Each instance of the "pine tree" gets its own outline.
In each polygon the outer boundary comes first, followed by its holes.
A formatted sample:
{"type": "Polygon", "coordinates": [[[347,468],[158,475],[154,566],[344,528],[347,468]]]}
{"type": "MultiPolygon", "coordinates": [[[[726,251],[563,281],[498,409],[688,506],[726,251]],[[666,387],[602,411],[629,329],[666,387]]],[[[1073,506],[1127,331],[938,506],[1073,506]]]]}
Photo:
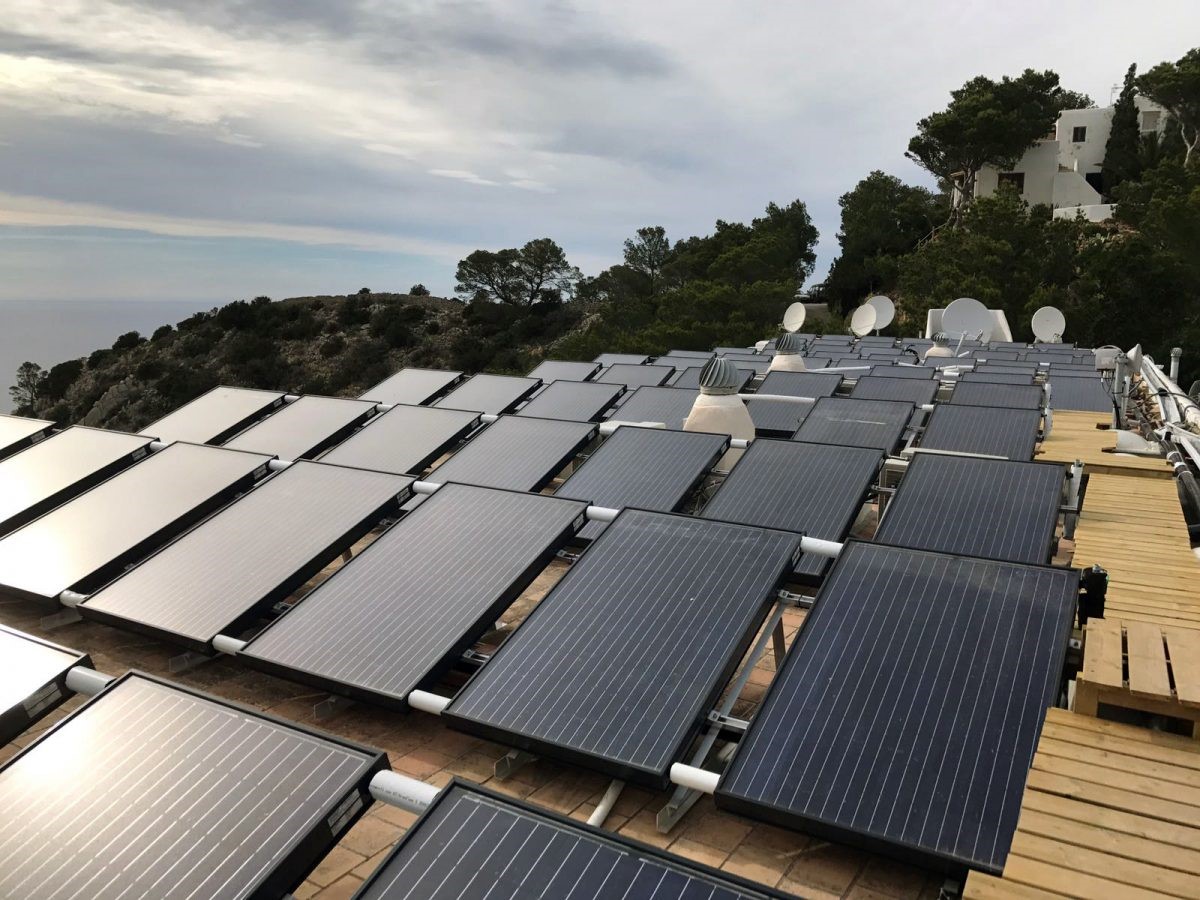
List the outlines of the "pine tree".
{"type": "Polygon", "coordinates": [[[1102,167],[1102,182],[1105,195],[1110,198],[1114,188],[1123,181],[1135,179],[1141,174],[1139,115],[1135,102],[1136,90],[1136,64],[1131,64],[1126,73],[1122,89],[1113,109],[1113,118],[1102,167]]]}

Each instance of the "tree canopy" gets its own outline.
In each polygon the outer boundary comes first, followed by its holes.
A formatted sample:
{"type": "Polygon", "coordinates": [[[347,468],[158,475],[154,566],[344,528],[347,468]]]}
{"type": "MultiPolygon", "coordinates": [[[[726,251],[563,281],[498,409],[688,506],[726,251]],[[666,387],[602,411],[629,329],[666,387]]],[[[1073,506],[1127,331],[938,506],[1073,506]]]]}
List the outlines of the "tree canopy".
{"type": "Polygon", "coordinates": [[[1167,110],[1174,121],[1185,146],[1184,165],[1188,164],[1200,138],[1200,48],[1193,48],[1175,63],[1165,62],[1158,64],[1137,79],[1137,86],[1141,93],[1167,110]]]}
{"type": "Polygon", "coordinates": [[[1102,182],[1105,194],[1110,196],[1122,181],[1137,177],[1141,171],[1141,139],[1138,110],[1136,104],[1136,64],[1131,64],[1125,75],[1122,90],[1114,105],[1110,133],[1106,146],[1102,172],[1102,182]]]}
{"type": "Polygon", "coordinates": [[[515,306],[528,307],[540,302],[570,300],[582,276],[579,270],[570,264],[563,249],[549,237],[528,241],[522,248],[496,251],[476,250],[458,263],[456,274],[456,292],[465,299],[483,299],[515,306]]]}

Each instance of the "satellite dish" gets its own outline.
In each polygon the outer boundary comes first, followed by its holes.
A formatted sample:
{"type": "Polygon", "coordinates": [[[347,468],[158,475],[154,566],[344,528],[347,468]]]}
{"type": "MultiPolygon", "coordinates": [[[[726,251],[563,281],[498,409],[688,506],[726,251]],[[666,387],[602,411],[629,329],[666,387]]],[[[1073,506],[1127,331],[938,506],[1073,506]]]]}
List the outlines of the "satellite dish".
{"type": "Polygon", "coordinates": [[[874,308],[876,312],[876,316],[875,329],[881,329],[885,328],[894,320],[895,308],[893,301],[888,297],[884,295],[876,295],[867,299],[866,304],[874,308]]]}
{"type": "Polygon", "coordinates": [[[963,297],[955,300],[944,309],[942,319],[942,330],[956,338],[962,337],[975,338],[984,341],[990,340],[995,319],[990,310],[979,301],[968,297],[963,297]]]}
{"type": "Polygon", "coordinates": [[[868,305],[864,305],[857,308],[851,316],[850,325],[850,329],[855,335],[860,337],[867,334],[876,327],[876,320],[877,316],[876,309],[872,306],[868,305]]]}
{"type": "Polygon", "coordinates": [[[1141,372],[1143,353],[1140,343],[1129,350],[1126,354],[1131,370],[1138,373],[1141,372]]]}
{"type": "Polygon", "coordinates": [[[1066,327],[1066,321],[1062,312],[1054,306],[1045,306],[1038,309],[1034,314],[1031,322],[1033,334],[1038,341],[1049,343],[1060,341],[1066,327]]]}
{"type": "Polygon", "coordinates": [[[798,332],[805,320],[807,311],[806,308],[802,302],[793,302],[786,310],[783,317],[783,327],[785,331],[793,333],[798,332]]]}

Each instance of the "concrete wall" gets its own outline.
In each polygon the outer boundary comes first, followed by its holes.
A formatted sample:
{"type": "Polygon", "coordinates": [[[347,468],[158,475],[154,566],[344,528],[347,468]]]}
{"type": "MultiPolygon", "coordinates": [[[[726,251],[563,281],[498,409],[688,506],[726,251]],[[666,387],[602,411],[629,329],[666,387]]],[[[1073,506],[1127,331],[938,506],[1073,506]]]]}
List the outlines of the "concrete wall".
{"type": "MultiPolygon", "coordinates": [[[[1058,171],[1058,142],[1051,140],[1043,140],[1029,149],[1011,170],[1003,170],[1023,173],[1025,177],[1021,198],[1031,205],[1052,203],[1055,176],[1058,171]]],[[[1002,170],[986,165],[977,175],[974,196],[989,196],[997,190],[1002,170]]]]}
{"type": "Polygon", "coordinates": [[[1062,112],[1056,126],[1056,136],[1059,147],[1058,164],[1063,168],[1086,174],[1099,171],[1103,162],[1107,142],[1110,132],[1113,111],[1111,107],[1104,109],[1067,110],[1062,112]],[[1076,142],[1072,140],[1075,127],[1086,128],[1085,142],[1076,142]]]}
{"type": "Polygon", "coordinates": [[[1054,175],[1052,193],[1053,197],[1052,204],[1054,208],[1092,205],[1101,203],[1102,197],[1086,180],[1081,173],[1073,171],[1060,171],[1054,175]]]}
{"type": "Polygon", "coordinates": [[[1072,219],[1081,214],[1089,221],[1096,222],[1104,221],[1111,218],[1116,204],[1093,204],[1079,206],[1058,208],[1053,211],[1053,217],[1072,219]]]}

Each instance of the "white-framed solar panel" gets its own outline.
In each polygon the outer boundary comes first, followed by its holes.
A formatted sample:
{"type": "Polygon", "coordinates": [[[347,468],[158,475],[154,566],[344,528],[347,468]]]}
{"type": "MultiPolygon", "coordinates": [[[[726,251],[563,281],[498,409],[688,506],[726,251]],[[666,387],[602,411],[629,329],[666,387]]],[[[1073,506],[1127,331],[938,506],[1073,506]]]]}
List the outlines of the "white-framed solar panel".
{"type": "Polygon", "coordinates": [[[376,412],[376,404],[369,401],[307,395],[285,405],[267,417],[222,444],[226,448],[274,455],[285,460],[296,460],[313,458],[346,437],[376,412]]]}
{"type": "Polygon", "coordinates": [[[430,403],[462,380],[464,374],[459,371],[407,367],[398,371],[363,393],[360,399],[391,405],[399,404],[414,405],[425,405],[430,403]]]}
{"type": "Polygon", "coordinates": [[[59,706],[73,694],[66,684],[68,672],[76,666],[93,667],[90,658],[86,653],[64,647],[0,624],[0,746],[7,744],[59,706]]]}
{"type": "Polygon", "coordinates": [[[138,434],[164,441],[176,441],[203,444],[219,444],[283,404],[285,395],[281,392],[224,386],[217,386],[142,429],[138,434]]]}

